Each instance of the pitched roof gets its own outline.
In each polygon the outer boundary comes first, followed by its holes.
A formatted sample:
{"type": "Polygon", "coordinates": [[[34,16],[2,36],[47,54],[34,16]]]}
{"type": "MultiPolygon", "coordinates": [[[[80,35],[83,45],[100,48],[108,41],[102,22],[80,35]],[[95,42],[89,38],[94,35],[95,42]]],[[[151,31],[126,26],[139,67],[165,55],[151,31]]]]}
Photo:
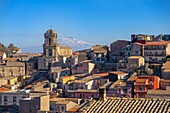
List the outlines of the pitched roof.
{"type": "Polygon", "coordinates": [[[170,43],[170,41],[158,41],[154,42],[148,42],[144,45],[146,46],[157,45],[166,45],[170,43]]]}
{"type": "Polygon", "coordinates": [[[127,80],[130,81],[136,81],[138,77],[139,76],[132,76],[127,80]]]}
{"type": "Polygon", "coordinates": [[[132,56],[128,57],[128,59],[135,59],[144,58],[141,56],[132,56]]]}
{"type": "Polygon", "coordinates": [[[72,102],[77,101],[80,99],[78,98],[62,98],[54,97],[56,98],[51,98],[50,100],[51,102],[64,101],[74,101],[72,102]]]}
{"type": "Polygon", "coordinates": [[[60,101],[56,101],[55,104],[67,104],[71,101],[62,100],[60,101]]]}
{"type": "Polygon", "coordinates": [[[3,56],[4,52],[0,52],[0,56],[3,56]]]}
{"type": "Polygon", "coordinates": [[[61,78],[68,78],[73,77],[75,76],[61,76],[61,78]]]}
{"type": "Polygon", "coordinates": [[[17,58],[5,58],[2,60],[7,61],[17,61],[19,59],[17,58]]]}
{"type": "Polygon", "coordinates": [[[99,48],[92,50],[96,53],[103,53],[108,52],[103,48],[99,48]]]}
{"type": "Polygon", "coordinates": [[[80,93],[78,92],[85,93],[98,93],[98,90],[92,89],[79,89],[75,90],[66,90],[69,92],[77,92],[80,93]]]}
{"type": "Polygon", "coordinates": [[[78,111],[79,108],[74,107],[74,108],[69,109],[68,111],[70,112],[74,112],[78,111]]]}
{"type": "Polygon", "coordinates": [[[118,75],[121,74],[129,74],[121,71],[111,71],[113,72],[109,72],[109,73],[118,75]]]}
{"type": "Polygon", "coordinates": [[[170,91],[168,90],[149,90],[148,89],[147,94],[154,95],[170,95],[170,91]]]}
{"type": "Polygon", "coordinates": [[[144,83],[148,80],[146,79],[137,79],[136,82],[140,83],[144,83]]]}
{"type": "Polygon", "coordinates": [[[105,113],[128,113],[126,112],[133,113],[138,113],[142,112],[149,113],[158,113],[156,112],[164,113],[162,112],[166,113],[169,112],[170,104],[169,102],[165,100],[151,99],[142,99],[124,98],[113,98],[105,101],[99,100],[93,100],[91,101],[83,107],[79,109],[79,112],[92,113],[92,112],[105,113]]]}
{"type": "Polygon", "coordinates": [[[8,88],[1,87],[0,90],[0,92],[10,91],[10,89],[8,88]]]}
{"type": "Polygon", "coordinates": [[[160,79],[160,82],[166,82],[170,83],[170,80],[162,79],[160,79]]]}
{"type": "Polygon", "coordinates": [[[91,62],[93,61],[91,60],[85,60],[79,63],[91,62]]]}
{"type": "Polygon", "coordinates": [[[117,80],[117,81],[113,83],[110,87],[111,88],[115,88],[119,86],[126,86],[127,82],[126,82],[123,80],[117,80]]]}
{"type": "Polygon", "coordinates": [[[6,66],[19,67],[21,66],[22,67],[26,66],[25,65],[25,63],[21,62],[9,61],[8,61],[6,65],[6,66]]]}
{"type": "Polygon", "coordinates": [[[21,49],[22,48],[14,48],[14,51],[17,51],[21,49]]]}
{"type": "Polygon", "coordinates": [[[144,45],[144,44],[137,42],[133,43],[137,45],[144,45]]]}
{"type": "Polygon", "coordinates": [[[165,61],[167,62],[163,65],[162,69],[170,69],[170,61],[165,61]]]}
{"type": "Polygon", "coordinates": [[[170,69],[165,69],[164,72],[170,72],[170,69]]]}
{"type": "Polygon", "coordinates": [[[98,73],[92,75],[94,76],[108,76],[108,72],[104,72],[102,73],[98,73]]]}
{"type": "Polygon", "coordinates": [[[60,46],[60,49],[73,49],[67,46],[60,46]]]}

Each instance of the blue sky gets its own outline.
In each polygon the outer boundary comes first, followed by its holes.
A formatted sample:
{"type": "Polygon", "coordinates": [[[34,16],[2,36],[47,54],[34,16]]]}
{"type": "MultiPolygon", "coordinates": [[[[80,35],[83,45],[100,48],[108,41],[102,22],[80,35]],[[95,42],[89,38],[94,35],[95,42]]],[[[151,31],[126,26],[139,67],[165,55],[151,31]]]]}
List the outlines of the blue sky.
{"type": "Polygon", "coordinates": [[[52,28],[56,30],[56,32],[65,36],[69,36],[92,43],[99,44],[108,44],[114,41],[119,39],[123,39],[130,40],[130,36],[132,33],[139,34],[137,33],[152,34],[157,35],[161,33],[166,34],[170,33],[170,0],[0,0],[0,42],[6,44],[6,45],[12,42],[20,47],[27,47],[31,46],[42,45],[43,41],[43,33],[50,28],[52,24],[52,28]]]}

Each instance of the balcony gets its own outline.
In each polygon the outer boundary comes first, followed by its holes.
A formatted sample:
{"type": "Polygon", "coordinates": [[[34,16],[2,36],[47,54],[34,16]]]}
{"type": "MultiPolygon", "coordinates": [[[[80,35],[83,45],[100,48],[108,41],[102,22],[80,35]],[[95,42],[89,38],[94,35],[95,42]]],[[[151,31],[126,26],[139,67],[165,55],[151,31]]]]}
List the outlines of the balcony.
{"type": "Polygon", "coordinates": [[[160,57],[158,56],[163,57],[167,55],[165,54],[145,54],[145,56],[157,56],[160,57]]]}
{"type": "Polygon", "coordinates": [[[165,50],[167,48],[144,48],[144,50],[165,50]]]}
{"type": "Polygon", "coordinates": [[[136,89],[138,90],[134,89],[134,92],[146,92],[149,91],[145,89],[143,90],[136,89]]]}

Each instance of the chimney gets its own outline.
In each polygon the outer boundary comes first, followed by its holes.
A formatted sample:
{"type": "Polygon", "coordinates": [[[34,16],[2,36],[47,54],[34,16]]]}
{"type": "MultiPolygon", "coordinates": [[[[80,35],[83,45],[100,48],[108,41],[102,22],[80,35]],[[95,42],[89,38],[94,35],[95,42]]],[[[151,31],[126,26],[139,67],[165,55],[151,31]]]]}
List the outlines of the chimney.
{"type": "Polygon", "coordinates": [[[106,89],[104,88],[99,88],[99,100],[105,101],[106,99],[107,101],[106,93],[106,89]]]}

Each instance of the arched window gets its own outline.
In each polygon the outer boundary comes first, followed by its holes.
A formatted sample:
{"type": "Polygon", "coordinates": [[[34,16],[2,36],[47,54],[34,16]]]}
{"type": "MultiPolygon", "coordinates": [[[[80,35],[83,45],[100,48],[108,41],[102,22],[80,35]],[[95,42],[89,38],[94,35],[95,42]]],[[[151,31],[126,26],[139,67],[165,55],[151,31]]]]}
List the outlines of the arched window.
{"type": "Polygon", "coordinates": [[[49,39],[49,45],[51,45],[52,44],[51,39],[50,37],[49,39]]]}

